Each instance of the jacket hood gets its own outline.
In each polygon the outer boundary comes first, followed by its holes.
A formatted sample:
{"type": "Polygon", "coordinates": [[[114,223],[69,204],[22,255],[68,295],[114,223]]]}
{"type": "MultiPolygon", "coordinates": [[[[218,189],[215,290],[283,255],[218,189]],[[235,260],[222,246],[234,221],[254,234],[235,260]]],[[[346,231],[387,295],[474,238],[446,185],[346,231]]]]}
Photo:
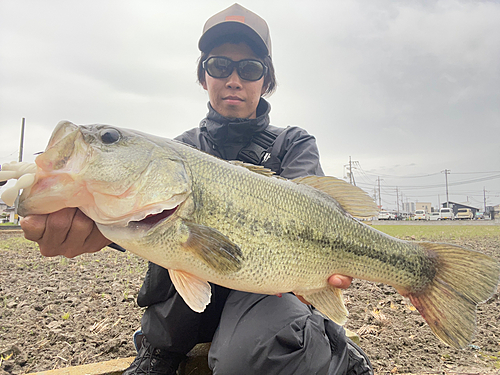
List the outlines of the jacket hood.
{"type": "Polygon", "coordinates": [[[200,123],[200,127],[204,127],[213,143],[217,145],[232,143],[248,143],[255,133],[263,131],[270,123],[269,113],[271,109],[270,105],[265,99],[261,98],[257,107],[257,117],[254,119],[232,119],[224,117],[214,110],[210,103],[208,103],[209,111],[206,118],[200,123]]]}

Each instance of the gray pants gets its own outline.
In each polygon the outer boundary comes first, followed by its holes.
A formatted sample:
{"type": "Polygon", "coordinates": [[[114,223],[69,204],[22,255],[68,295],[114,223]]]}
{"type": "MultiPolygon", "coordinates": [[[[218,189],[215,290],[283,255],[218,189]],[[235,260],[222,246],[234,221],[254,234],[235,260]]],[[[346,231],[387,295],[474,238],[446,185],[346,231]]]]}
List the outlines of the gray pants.
{"type": "Polygon", "coordinates": [[[302,303],[292,294],[285,294],[281,297],[240,292],[212,285],[212,300],[203,313],[199,314],[192,311],[183,301],[171,283],[166,270],[151,263],[145,281],[138,298],[139,305],[148,307],[142,319],[142,330],[149,342],[155,347],[185,354],[198,343],[212,341],[209,356],[209,365],[215,375],[276,374],[327,374],[331,375],[356,374],[373,374],[369,362],[359,355],[359,351],[353,350],[352,343],[346,338],[343,328],[325,318],[311,307],[302,303]]]}
{"type": "Polygon", "coordinates": [[[313,309],[299,301],[293,294],[285,294],[281,297],[246,293],[233,290],[228,296],[219,326],[214,336],[209,354],[209,367],[217,374],[344,374],[348,364],[345,335],[342,328],[318,314],[313,309]]]}

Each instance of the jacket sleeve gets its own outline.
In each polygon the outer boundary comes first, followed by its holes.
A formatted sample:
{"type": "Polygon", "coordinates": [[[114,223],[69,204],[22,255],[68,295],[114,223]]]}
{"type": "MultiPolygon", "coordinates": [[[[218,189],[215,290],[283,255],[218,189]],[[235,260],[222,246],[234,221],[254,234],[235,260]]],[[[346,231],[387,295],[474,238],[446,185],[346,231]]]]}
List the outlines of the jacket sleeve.
{"type": "Polygon", "coordinates": [[[290,127],[278,137],[274,145],[280,148],[281,171],[280,176],[289,179],[311,175],[324,176],[319,159],[319,152],[315,137],[307,133],[305,130],[298,127],[290,127]]]}
{"type": "Polygon", "coordinates": [[[199,128],[195,128],[188,130],[173,139],[195,147],[200,148],[199,135],[199,128]]]}

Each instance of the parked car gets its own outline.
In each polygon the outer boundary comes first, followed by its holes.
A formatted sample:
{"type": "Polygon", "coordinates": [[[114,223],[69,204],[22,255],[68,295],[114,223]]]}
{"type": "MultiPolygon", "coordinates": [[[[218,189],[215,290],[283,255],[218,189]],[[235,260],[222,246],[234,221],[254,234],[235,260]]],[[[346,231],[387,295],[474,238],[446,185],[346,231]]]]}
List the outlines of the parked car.
{"type": "Polygon", "coordinates": [[[417,210],[415,211],[414,220],[428,220],[428,216],[426,211],[424,210],[417,210]]]}
{"type": "Polygon", "coordinates": [[[405,218],[403,213],[401,212],[393,212],[393,213],[395,220],[404,220],[405,218]]]}
{"type": "Polygon", "coordinates": [[[460,208],[459,210],[458,208],[457,214],[455,218],[458,219],[467,219],[472,220],[474,217],[474,215],[471,209],[467,208],[460,208]]]}
{"type": "Polygon", "coordinates": [[[429,213],[429,220],[431,221],[435,221],[440,220],[440,212],[436,211],[429,213]]]}
{"type": "Polygon", "coordinates": [[[398,220],[409,220],[411,216],[409,213],[405,212],[400,212],[399,217],[398,215],[398,220]]]}
{"type": "Polygon", "coordinates": [[[454,216],[453,211],[451,208],[441,208],[440,211],[440,220],[454,220],[454,216]]]}
{"type": "Polygon", "coordinates": [[[390,220],[390,213],[387,211],[383,210],[379,212],[378,216],[378,220],[390,220]]]}

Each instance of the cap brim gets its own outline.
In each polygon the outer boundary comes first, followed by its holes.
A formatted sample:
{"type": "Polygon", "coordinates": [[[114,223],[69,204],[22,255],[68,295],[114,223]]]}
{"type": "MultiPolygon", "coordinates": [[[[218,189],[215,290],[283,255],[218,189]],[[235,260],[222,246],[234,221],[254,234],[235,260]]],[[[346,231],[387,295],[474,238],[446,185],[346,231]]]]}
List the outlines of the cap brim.
{"type": "Polygon", "coordinates": [[[226,36],[233,34],[241,34],[247,37],[250,41],[254,43],[254,47],[258,50],[254,51],[258,54],[266,56],[270,55],[269,51],[265,43],[256,31],[255,31],[249,26],[243,23],[235,21],[226,21],[215,25],[206,31],[199,40],[198,48],[203,52],[208,53],[217,45],[217,41],[226,36]]]}

